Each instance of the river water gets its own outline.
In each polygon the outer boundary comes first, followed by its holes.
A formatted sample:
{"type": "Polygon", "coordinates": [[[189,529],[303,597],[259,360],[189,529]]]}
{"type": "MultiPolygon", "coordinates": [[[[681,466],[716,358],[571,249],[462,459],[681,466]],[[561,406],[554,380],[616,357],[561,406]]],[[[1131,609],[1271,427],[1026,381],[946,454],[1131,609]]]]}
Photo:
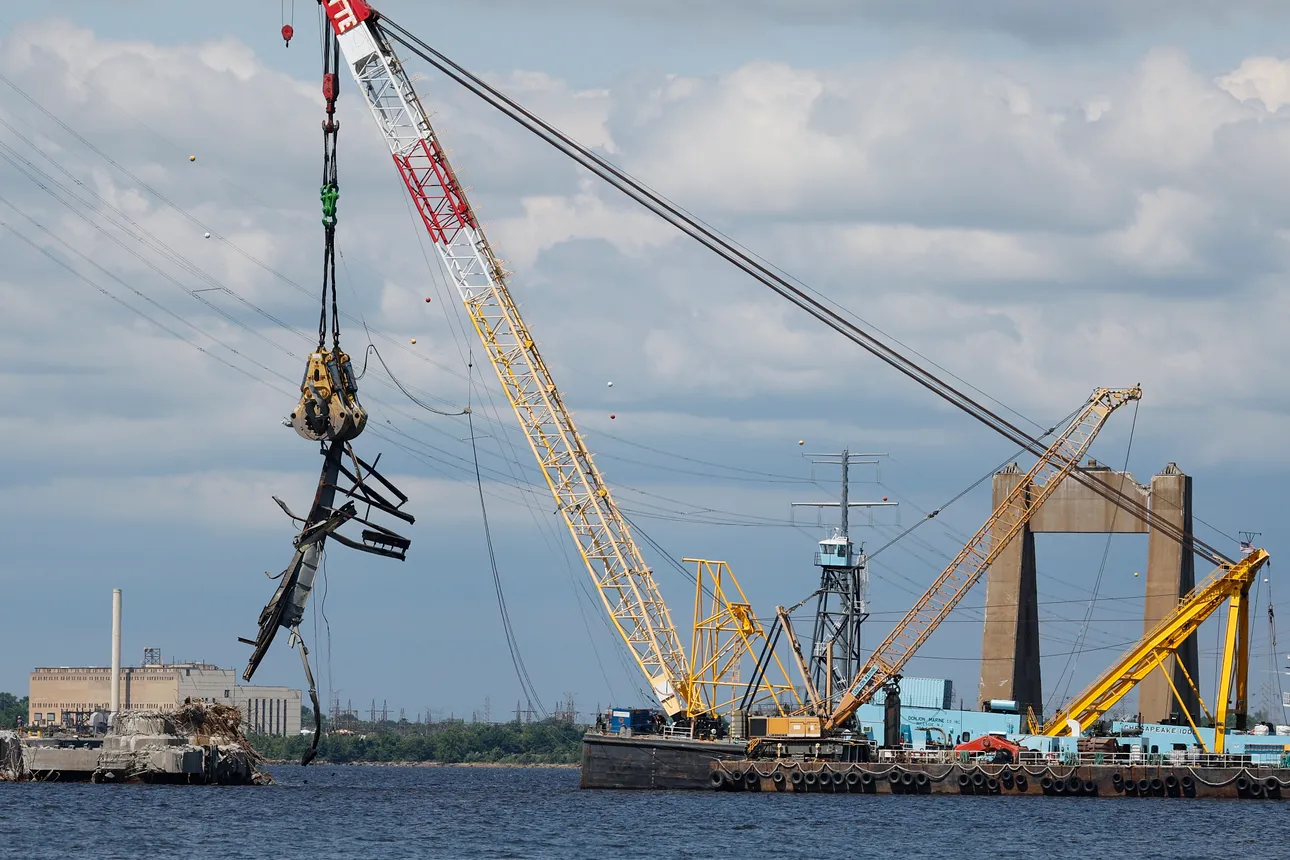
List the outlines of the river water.
{"type": "Polygon", "coordinates": [[[1290,856],[1290,811],[1284,803],[1169,799],[1015,798],[862,795],[579,791],[576,769],[538,769],[274,766],[278,786],[259,788],[0,784],[0,858],[132,858],[206,860],[421,858],[791,858],[937,858],[941,860],[1060,858],[1135,860],[1198,858],[1274,858],[1290,856]]]}

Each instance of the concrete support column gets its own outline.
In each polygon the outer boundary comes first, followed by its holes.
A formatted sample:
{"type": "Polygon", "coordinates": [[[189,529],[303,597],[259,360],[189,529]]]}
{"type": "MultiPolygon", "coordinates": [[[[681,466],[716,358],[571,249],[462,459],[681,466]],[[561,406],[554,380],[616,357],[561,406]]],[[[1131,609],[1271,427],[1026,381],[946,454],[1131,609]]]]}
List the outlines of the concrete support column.
{"type": "MultiPolygon", "coordinates": [[[[1152,528],[1149,534],[1143,629],[1148,632],[1166,615],[1175,609],[1178,599],[1192,590],[1195,584],[1194,557],[1190,540],[1183,546],[1152,528]]],[[[1150,488],[1150,504],[1152,523],[1168,523],[1190,535],[1192,529],[1192,478],[1182,473],[1174,463],[1169,463],[1164,470],[1152,478],[1150,488]]],[[[1157,669],[1139,684],[1139,710],[1144,721],[1158,722],[1180,711],[1165,676],[1157,669]]],[[[1165,670],[1171,673],[1175,684],[1194,718],[1199,714],[1199,705],[1183,672],[1173,657],[1165,660],[1165,670]]],[[[1199,684],[1197,639],[1194,633],[1176,653],[1192,677],[1199,684]]]]}
{"type": "MultiPolygon", "coordinates": [[[[1006,545],[987,573],[981,673],[978,694],[978,706],[991,699],[1011,699],[1017,701],[1023,713],[1028,705],[1040,713],[1042,706],[1038,609],[1034,534],[1027,525],[1021,533],[1006,545]]],[[[1024,476],[1015,464],[994,477],[992,505],[996,510],[1009,493],[1018,487],[1024,476]]],[[[997,522],[991,536],[992,546],[1015,524],[1015,520],[997,522]]]]}

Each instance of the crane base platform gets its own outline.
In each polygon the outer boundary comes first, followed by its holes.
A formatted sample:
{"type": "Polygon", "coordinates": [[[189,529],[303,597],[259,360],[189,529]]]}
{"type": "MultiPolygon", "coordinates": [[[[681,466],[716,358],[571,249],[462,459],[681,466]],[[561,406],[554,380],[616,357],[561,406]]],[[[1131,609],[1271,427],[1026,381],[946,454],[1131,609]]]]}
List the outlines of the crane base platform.
{"type": "Polygon", "coordinates": [[[1074,765],[1031,765],[980,763],[920,764],[916,763],[837,763],[802,761],[714,760],[709,767],[709,786],[714,790],[735,791],[879,794],[1062,797],[1066,798],[1117,797],[1223,798],[1249,800],[1290,800],[1290,768],[1262,766],[1242,763],[1225,766],[1180,766],[1169,762],[1074,765]]]}
{"type": "Polygon", "coordinates": [[[667,738],[661,735],[622,736],[589,732],[584,736],[581,761],[581,787],[585,789],[702,790],[710,787],[710,768],[715,763],[732,759],[743,759],[747,753],[745,742],[708,741],[685,738],[667,738]]]}

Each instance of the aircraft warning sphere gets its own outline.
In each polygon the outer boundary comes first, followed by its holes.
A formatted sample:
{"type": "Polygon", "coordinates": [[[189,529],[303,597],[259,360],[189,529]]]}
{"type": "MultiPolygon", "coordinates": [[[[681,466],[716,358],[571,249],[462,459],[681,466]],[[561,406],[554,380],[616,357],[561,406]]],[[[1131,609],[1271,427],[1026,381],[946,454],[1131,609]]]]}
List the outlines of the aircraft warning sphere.
{"type": "Polygon", "coordinates": [[[798,444],[799,446],[803,446],[804,444],[804,440],[799,440],[798,444]]]}
{"type": "Polygon", "coordinates": [[[616,418],[616,415],[612,413],[611,414],[609,417],[612,419],[610,420],[612,420],[616,418]]]}
{"type": "Polygon", "coordinates": [[[610,382],[607,382],[607,387],[613,387],[614,383],[612,381],[608,381],[610,382]]]}
{"type": "Polygon", "coordinates": [[[211,236],[212,235],[208,232],[207,232],[205,233],[204,234],[204,238],[209,239],[211,236]]]}
{"type": "Polygon", "coordinates": [[[191,154],[189,158],[190,162],[195,162],[196,156],[191,154]]]}
{"type": "Polygon", "coordinates": [[[425,300],[426,303],[431,303],[432,300],[431,297],[426,297],[425,300]]]}
{"type": "Polygon", "coordinates": [[[888,501],[888,497],[887,496],[883,496],[881,500],[885,502],[888,501]]]}
{"type": "Polygon", "coordinates": [[[1135,572],[1134,575],[1134,577],[1138,577],[1139,576],[1139,572],[1135,572]]]}
{"type": "Polygon", "coordinates": [[[411,344],[415,344],[417,343],[417,339],[415,338],[411,338],[410,341],[411,344]]]}

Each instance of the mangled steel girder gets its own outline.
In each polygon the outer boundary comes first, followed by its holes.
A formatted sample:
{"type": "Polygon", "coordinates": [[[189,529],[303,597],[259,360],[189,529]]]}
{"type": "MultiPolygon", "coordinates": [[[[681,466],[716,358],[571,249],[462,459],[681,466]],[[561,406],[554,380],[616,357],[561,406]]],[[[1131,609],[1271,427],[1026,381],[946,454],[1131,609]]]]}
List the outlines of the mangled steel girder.
{"type": "Polygon", "coordinates": [[[297,517],[281,500],[274,499],[292,519],[304,524],[294,540],[295,552],[287,568],[280,574],[277,589],[260,614],[256,640],[240,639],[255,648],[243,674],[244,681],[250,681],[280,628],[294,629],[303,617],[313,587],[325,542],[329,536],[343,545],[368,553],[404,560],[411,540],[369,519],[376,513],[383,513],[410,524],[416,521],[413,516],[400,509],[408,497],[376,470],[376,461],[370,465],[357,456],[346,442],[338,440],[323,444],[324,463],[313,502],[306,518],[297,517]],[[365,525],[358,540],[342,535],[339,530],[352,520],[365,525]],[[339,508],[335,505],[338,494],[348,499],[339,508]],[[363,517],[359,515],[359,504],[366,507],[363,517]],[[353,468],[344,462],[347,453],[353,468]]]}

